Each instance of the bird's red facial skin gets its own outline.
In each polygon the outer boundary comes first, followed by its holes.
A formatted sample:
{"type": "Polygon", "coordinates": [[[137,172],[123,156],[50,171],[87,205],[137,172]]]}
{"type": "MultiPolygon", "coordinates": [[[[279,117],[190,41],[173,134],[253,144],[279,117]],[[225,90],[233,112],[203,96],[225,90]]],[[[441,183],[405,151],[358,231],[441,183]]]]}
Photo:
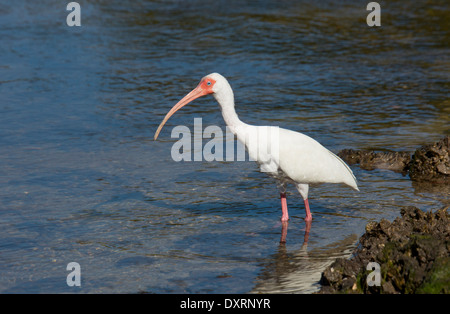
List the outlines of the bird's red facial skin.
{"type": "Polygon", "coordinates": [[[208,77],[203,80],[202,81],[200,84],[201,89],[207,93],[208,94],[214,93],[212,89],[216,82],[215,80],[208,77]]]}

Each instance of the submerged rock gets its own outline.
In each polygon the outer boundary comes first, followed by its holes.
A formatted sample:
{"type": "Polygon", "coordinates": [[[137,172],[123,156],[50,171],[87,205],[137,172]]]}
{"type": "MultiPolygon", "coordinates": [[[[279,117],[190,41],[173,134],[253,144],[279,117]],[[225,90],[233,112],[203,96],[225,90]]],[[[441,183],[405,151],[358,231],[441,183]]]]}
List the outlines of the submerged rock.
{"type": "Polygon", "coordinates": [[[377,223],[372,222],[367,225],[365,234],[360,238],[359,244],[350,260],[339,258],[322,273],[321,281],[322,287],[319,293],[450,293],[450,218],[446,208],[433,212],[424,212],[415,207],[410,206],[401,209],[401,217],[395,219],[392,223],[384,219],[377,223]],[[373,271],[365,269],[370,262],[376,262],[380,267],[380,285],[368,286],[366,277],[373,271]]]}
{"type": "Polygon", "coordinates": [[[368,170],[381,169],[385,169],[400,172],[407,172],[411,158],[410,152],[379,152],[360,150],[344,149],[338,153],[339,158],[340,157],[350,165],[355,164],[359,164],[362,169],[368,170]]]}
{"type": "Polygon", "coordinates": [[[429,182],[439,184],[446,184],[450,183],[450,136],[447,136],[437,142],[429,145],[425,145],[421,147],[414,152],[378,152],[363,150],[344,149],[337,154],[341,158],[350,165],[355,164],[359,164],[361,168],[366,170],[381,169],[393,170],[404,174],[409,173],[410,178],[414,181],[419,182],[429,182]]]}

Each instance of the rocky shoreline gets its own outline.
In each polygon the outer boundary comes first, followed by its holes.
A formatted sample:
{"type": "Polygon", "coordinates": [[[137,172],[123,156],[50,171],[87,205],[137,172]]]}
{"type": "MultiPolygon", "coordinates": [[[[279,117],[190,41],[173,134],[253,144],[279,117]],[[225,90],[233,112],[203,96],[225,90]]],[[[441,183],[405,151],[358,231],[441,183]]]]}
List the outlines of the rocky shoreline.
{"type": "MultiPolygon", "coordinates": [[[[319,293],[386,293],[390,294],[399,293],[450,293],[450,217],[447,211],[448,207],[433,212],[425,212],[415,207],[406,207],[401,210],[401,217],[395,219],[392,223],[384,219],[377,223],[373,222],[366,225],[366,233],[360,238],[358,246],[351,259],[339,258],[322,273],[321,282],[322,287],[319,293]],[[380,267],[380,280],[379,285],[369,285],[367,279],[374,269],[366,267],[371,262],[376,262],[380,267]]],[[[371,275],[368,281],[375,281],[371,275]]]]}
{"type": "MultiPolygon", "coordinates": [[[[322,287],[318,294],[339,293],[384,293],[388,294],[429,293],[450,293],[450,217],[448,213],[449,205],[432,212],[426,212],[412,206],[401,209],[401,215],[392,222],[383,219],[379,222],[372,222],[367,224],[366,231],[361,237],[358,245],[350,259],[339,258],[323,271],[320,282],[322,287]],[[370,262],[376,262],[375,266],[370,262]]],[[[439,191],[450,194],[450,136],[446,136],[441,140],[432,144],[422,146],[413,153],[407,152],[383,152],[344,150],[337,154],[349,164],[359,164],[361,168],[368,170],[379,169],[387,169],[408,174],[413,183],[437,186],[439,191]]]]}
{"type": "Polygon", "coordinates": [[[385,169],[408,174],[412,181],[435,183],[438,184],[450,184],[450,136],[446,136],[438,142],[420,147],[414,152],[409,152],[405,151],[399,152],[377,152],[365,150],[359,150],[345,149],[339,152],[337,155],[350,165],[357,164],[363,169],[367,170],[380,169],[385,169]]]}

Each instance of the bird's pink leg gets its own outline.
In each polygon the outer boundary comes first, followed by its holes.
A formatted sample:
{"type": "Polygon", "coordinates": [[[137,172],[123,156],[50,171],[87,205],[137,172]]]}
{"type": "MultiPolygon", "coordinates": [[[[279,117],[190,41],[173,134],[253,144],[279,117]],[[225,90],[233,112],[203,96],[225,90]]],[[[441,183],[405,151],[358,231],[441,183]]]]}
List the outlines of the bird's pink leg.
{"type": "Polygon", "coordinates": [[[305,210],[306,214],[305,221],[310,222],[312,221],[312,216],[310,211],[308,199],[306,199],[304,200],[305,210]]]}
{"type": "Polygon", "coordinates": [[[287,204],[286,195],[286,193],[280,193],[281,202],[282,208],[282,214],[281,221],[284,222],[289,220],[287,204]]]}

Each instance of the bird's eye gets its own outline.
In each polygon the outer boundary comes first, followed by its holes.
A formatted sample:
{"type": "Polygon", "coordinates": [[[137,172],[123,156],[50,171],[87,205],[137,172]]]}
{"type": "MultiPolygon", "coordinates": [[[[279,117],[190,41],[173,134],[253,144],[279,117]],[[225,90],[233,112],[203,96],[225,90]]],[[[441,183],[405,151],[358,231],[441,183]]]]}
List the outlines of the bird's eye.
{"type": "Polygon", "coordinates": [[[207,85],[210,86],[211,85],[211,81],[207,81],[207,85]]]}

